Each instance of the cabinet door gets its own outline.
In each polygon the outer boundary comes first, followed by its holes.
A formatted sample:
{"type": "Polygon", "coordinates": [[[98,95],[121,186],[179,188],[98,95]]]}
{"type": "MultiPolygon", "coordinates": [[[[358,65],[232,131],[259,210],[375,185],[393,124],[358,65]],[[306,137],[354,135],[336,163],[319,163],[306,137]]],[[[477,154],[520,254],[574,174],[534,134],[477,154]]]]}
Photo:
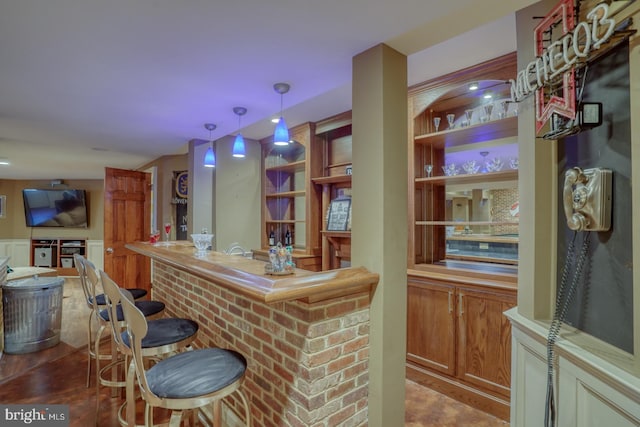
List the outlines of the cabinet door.
{"type": "Polygon", "coordinates": [[[407,360],[423,366],[450,375],[455,375],[455,288],[451,286],[412,279],[408,281],[407,332],[407,360]]]}
{"type": "Polygon", "coordinates": [[[511,363],[511,329],[510,324],[503,312],[516,305],[515,293],[507,293],[487,291],[467,288],[459,288],[458,293],[458,377],[463,380],[502,395],[509,396],[511,363]]]}

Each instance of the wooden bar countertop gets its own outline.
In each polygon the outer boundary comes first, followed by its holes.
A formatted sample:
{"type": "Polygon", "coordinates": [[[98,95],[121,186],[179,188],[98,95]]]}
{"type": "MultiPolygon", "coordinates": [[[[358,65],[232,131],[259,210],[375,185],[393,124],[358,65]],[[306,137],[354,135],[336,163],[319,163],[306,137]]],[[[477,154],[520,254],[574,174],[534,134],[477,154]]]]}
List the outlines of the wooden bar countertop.
{"type": "Polygon", "coordinates": [[[294,300],[303,300],[307,302],[314,302],[365,291],[372,291],[379,279],[379,275],[371,272],[363,267],[354,267],[318,272],[296,269],[293,274],[284,276],[266,275],[264,269],[265,263],[239,255],[228,255],[210,250],[202,257],[195,257],[196,250],[192,243],[187,241],[175,241],[168,244],[152,244],[145,242],[138,242],[127,244],[127,248],[150,258],[214,283],[236,291],[263,302],[270,303],[294,300]]]}

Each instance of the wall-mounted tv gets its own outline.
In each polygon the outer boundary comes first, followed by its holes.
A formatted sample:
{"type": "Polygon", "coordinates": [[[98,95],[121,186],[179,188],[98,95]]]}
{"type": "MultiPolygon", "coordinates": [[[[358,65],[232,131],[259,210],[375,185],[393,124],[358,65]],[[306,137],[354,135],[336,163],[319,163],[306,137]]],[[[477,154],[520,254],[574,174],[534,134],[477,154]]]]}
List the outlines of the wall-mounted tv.
{"type": "Polygon", "coordinates": [[[23,194],[26,224],[29,227],[67,227],[86,228],[88,225],[88,213],[86,201],[86,194],[85,190],[70,189],[24,189],[23,194]]]}

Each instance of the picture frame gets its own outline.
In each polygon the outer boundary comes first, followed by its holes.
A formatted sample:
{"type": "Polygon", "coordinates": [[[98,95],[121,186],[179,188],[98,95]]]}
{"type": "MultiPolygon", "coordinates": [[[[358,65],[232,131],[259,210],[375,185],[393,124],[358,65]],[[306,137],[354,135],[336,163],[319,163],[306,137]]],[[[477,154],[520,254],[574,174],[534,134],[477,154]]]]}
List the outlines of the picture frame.
{"type": "Polygon", "coordinates": [[[330,203],[326,231],[347,231],[349,223],[351,200],[350,198],[343,198],[341,199],[335,199],[330,203]]]}
{"type": "Polygon", "coordinates": [[[6,216],[6,196],[4,195],[0,195],[0,218],[5,218],[6,216]]]}

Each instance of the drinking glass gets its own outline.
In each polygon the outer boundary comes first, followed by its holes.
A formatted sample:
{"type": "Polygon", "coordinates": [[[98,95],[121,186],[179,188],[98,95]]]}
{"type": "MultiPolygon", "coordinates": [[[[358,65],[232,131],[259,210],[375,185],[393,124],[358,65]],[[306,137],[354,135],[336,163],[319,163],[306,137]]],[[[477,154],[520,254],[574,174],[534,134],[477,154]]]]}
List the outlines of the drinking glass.
{"type": "Polygon", "coordinates": [[[507,105],[506,101],[501,101],[498,105],[498,118],[500,119],[504,119],[506,116],[507,109],[507,105]]]}
{"type": "Polygon", "coordinates": [[[434,117],[433,122],[434,120],[435,132],[438,132],[439,127],[441,119],[440,117],[434,117]]]}
{"type": "Polygon", "coordinates": [[[164,223],[165,238],[166,237],[165,241],[168,245],[171,229],[171,224],[170,222],[169,222],[164,223]]]}
{"type": "Polygon", "coordinates": [[[493,104],[487,104],[483,106],[483,107],[485,114],[484,121],[486,122],[490,121],[493,108],[493,104]]]}
{"type": "Polygon", "coordinates": [[[465,111],[466,121],[466,125],[469,126],[471,125],[473,113],[474,110],[472,109],[468,109],[466,110],[465,111]]]}
{"type": "Polygon", "coordinates": [[[429,164],[424,166],[425,174],[426,172],[427,177],[431,177],[431,174],[433,169],[433,165],[429,164]]]}
{"type": "Polygon", "coordinates": [[[446,115],[449,126],[449,129],[453,129],[455,120],[455,114],[454,114],[451,113],[446,115]]]}

